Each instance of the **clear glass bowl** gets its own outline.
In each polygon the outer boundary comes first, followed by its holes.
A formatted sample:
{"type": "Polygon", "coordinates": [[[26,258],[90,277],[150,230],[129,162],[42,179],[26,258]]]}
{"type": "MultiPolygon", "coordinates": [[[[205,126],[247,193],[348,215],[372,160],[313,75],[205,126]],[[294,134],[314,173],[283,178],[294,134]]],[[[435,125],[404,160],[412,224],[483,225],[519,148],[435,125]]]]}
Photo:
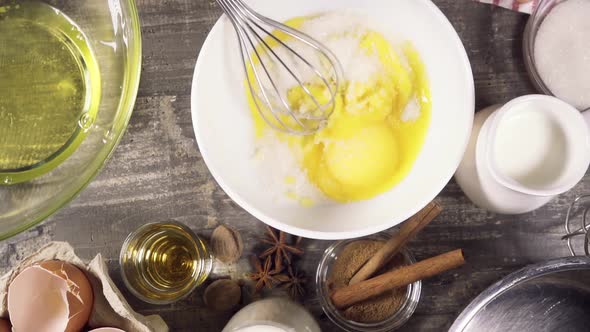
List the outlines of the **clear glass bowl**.
{"type": "MultiPolygon", "coordinates": [[[[402,326],[412,316],[416,309],[421,295],[421,280],[408,285],[405,300],[396,313],[389,318],[383,321],[371,323],[362,323],[353,321],[346,319],[332,303],[330,299],[330,288],[329,290],[327,279],[330,274],[332,265],[338,258],[343,249],[350,243],[360,240],[376,240],[385,241],[389,239],[392,235],[385,233],[375,235],[359,239],[354,239],[337,242],[326,249],[318,267],[316,275],[316,289],[322,309],[331,321],[340,328],[346,331],[357,332],[379,332],[392,331],[402,326]]],[[[416,260],[410,251],[404,248],[401,252],[405,259],[410,264],[414,264],[416,260]]]]}
{"type": "Polygon", "coordinates": [[[537,69],[534,53],[535,47],[535,41],[537,33],[544,19],[553,8],[560,3],[568,0],[540,0],[537,6],[527,22],[525,29],[523,41],[523,49],[525,65],[526,69],[533,84],[538,91],[544,94],[554,96],[554,95],[544,82],[541,77],[537,69]]]}
{"type": "MultiPolygon", "coordinates": [[[[85,117],[81,117],[75,134],[51,157],[23,169],[11,170],[0,170],[0,240],[8,238],[37,224],[72,200],[93,178],[103,166],[114,150],[123,135],[133,110],[139,83],[141,63],[141,39],[140,26],[136,6],[133,0],[71,0],[23,1],[3,1],[1,6],[22,6],[21,11],[26,18],[36,23],[36,13],[22,9],[31,4],[43,3],[56,9],[75,24],[84,35],[88,45],[94,53],[93,64],[87,69],[96,74],[90,79],[99,81],[99,97],[94,99],[84,106],[92,110],[87,112],[85,117]]],[[[0,20],[5,15],[5,10],[0,12],[0,20]]],[[[71,38],[70,45],[78,43],[71,38]]],[[[64,34],[61,38],[70,38],[64,34]]]]}

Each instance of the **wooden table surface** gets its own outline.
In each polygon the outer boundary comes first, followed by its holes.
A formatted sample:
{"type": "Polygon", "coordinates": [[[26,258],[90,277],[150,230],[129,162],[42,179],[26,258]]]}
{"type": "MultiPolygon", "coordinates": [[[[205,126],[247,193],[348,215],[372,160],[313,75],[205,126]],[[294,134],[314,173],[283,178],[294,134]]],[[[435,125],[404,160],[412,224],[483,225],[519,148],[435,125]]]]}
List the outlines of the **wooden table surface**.
{"type": "MultiPolygon", "coordinates": [[[[214,181],[203,161],[194,138],[190,114],[190,90],[195,60],[204,39],[221,12],[213,0],[138,0],[143,36],[143,73],[136,107],[127,132],[113,157],[102,172],[80,196],[41,225],[0,244],[0,267],[4,272],[26,255],[50,240],[70,241],[81,257],[88,259],[100,252],[106,257],[114,279],[135,309],[144,314],[160,314],[174,331],[220,331],[231,315],[211,312],[204,307],[201,290],[175,305],[159,307],[142,303],[127,292],[120,278],[117,258],[121,244],[128,233],[144,223],[172,219],[185,223],[199,234],[207,235],[219,224],[229,224],[240,230],[245,240],[246,252],[251,252],[259,237],[264,234],[264,225],[232,202],[214,181]]],[[[439,196],[446,210],[409,245],[419,260],[457,248],[464,248],[468,261],[464,267],[425,281],[418,310],[401,331],[445,331],[464,307],[481,291],[504,276],[530,263],[567,255],[567,248],[560,238],[567,204],[577,194],[589,191],[587,178],[572,191],[561,196],[536,212],[520,216],[502,216],[487,212],[472,205],[453,180],[439,196]]],[[[534,92],[525,72],[521,47],[523,29],[528,16],[466,0],[434,0],[457,30],[470,57],[476,84],[477,109],[522,95],[534,92]]],[[[323,250],[332,242],[307,240],[305,257],[302,263],[308,275],[312,277],[323,250]]],[[[324,331],[338,331],[322,313],[315,299],[311,295],[306,303],[320,322],[324,331]]],[[[315,294],[310,283],[308,294],[315,294]]],[[[239,266],[247,266],[245,259],[239,266]]]]}

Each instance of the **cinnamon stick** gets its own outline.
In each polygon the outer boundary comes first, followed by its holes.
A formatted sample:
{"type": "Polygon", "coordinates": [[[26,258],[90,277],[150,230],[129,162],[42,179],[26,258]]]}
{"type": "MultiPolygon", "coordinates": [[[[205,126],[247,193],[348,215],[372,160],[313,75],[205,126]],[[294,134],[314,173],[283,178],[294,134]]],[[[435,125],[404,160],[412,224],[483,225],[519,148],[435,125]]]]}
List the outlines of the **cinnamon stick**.
{"type": "Polygon", "coordinates": [[[412,265],[402,267],[396,270],[386,273],[365,281],[336,290],[331,296],[332,301],[335,307],[339,309],[343,309],[357,303],[379,295],[394,288],[406,286],[416,281],[428,278],[443,272],[460,266],[464,264],[464,257],[461,249],[459,249],[424,260],[412,265]]]}
{"type": "Polygon", "coordinates": [[[432,202],[404,223],[402,225],[398,233],[384,244],[382,248],[368,261],[362,267],[351,279],[349,285],[356,284],[369,278],[386,264],[400,251],[402,247],[427,225],[441,213],[442,207],[436,202],[432,202]]]}

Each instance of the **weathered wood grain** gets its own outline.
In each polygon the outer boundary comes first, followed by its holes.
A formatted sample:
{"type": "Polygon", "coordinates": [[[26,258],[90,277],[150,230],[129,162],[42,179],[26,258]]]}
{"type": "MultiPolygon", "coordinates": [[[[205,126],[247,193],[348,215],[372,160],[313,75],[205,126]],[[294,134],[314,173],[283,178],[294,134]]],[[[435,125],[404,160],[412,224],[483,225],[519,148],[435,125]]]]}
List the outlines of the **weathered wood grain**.
{"type": "MultiPolygon", "coordinates": [[[[113,277],[135,309],[142,313],[162,315],[174,331],[220,331],[231,315],[214,313],[204,308],[200,290],[179,303],[168,306],[154,306],[142,303],[127,292],[121,281],[117,259],[120,246],[128,233],[146,222],[172,219],[185,223],[200,234],[208,235],[217,224],[228,223],[239,229],[245,239],[246,253],[252,252],[256,239],[264,233],[263,225],[231,201],[214,181],[203,162],[195,141],[190,118],[190,89],[195,60],[204,39],[221,12],[213,0],[138,0],[143,32],[143,71],[137,104],[127,132],[114,156],[103,171],[75,201],[38,227],[0,244],[0,269],[5,271],[24,256],[50,240],[69,241],[83,258],[90,258],[100,252],[106,257],[113,277]]],[[[587,176],[573,191],[560,197],[536,212],[521,216],[500,216],[478,209],[468,201],[453,181],[439,196],[446,210],[409,245],[419,260],[456,248],[464,248],[469,263],[461,268],[424,282],[423,294],[416,313],[401,331],[441,331],[447,329],[462,309],[481,291],[502,277],[529,263],[567,255],[566,246],[560,239],[567,203],[577,194],[590,191],[590,180],[587,176]]],[[[522,35],[527,16],[465,0],[436,0],[437,4],[448,17],[457,30],[467,49],[475,76],[478,108],[506,101],[519,95],[533,92],[525,72],[521,49],[522,35]]],[[[313,276],[320,256],[330,242],[309,240],[304,243],[307,250],[302,265],[309,276],[313,276]]],[[[311,296],[307,303],[326,332],[337,330],[321,312],[316,299],[311,296]]],[[[244,259],[231,271],[215,271],[236,275],[248,266],[244,259]]],[[[309,284],[309,294],[313,294],[313,283],[309,284]]]]}

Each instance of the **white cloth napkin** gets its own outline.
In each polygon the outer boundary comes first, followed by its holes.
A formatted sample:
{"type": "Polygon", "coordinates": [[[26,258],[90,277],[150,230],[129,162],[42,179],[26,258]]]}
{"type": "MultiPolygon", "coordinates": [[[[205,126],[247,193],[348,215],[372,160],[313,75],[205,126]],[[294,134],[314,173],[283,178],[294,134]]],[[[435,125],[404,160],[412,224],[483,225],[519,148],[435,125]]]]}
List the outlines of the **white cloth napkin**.
{"type": "Polygon", "coordinates": [[[521,12],[530,14],[538,4],[539,0],[473,0],[475,1],[494,5],[521,12]]]}

